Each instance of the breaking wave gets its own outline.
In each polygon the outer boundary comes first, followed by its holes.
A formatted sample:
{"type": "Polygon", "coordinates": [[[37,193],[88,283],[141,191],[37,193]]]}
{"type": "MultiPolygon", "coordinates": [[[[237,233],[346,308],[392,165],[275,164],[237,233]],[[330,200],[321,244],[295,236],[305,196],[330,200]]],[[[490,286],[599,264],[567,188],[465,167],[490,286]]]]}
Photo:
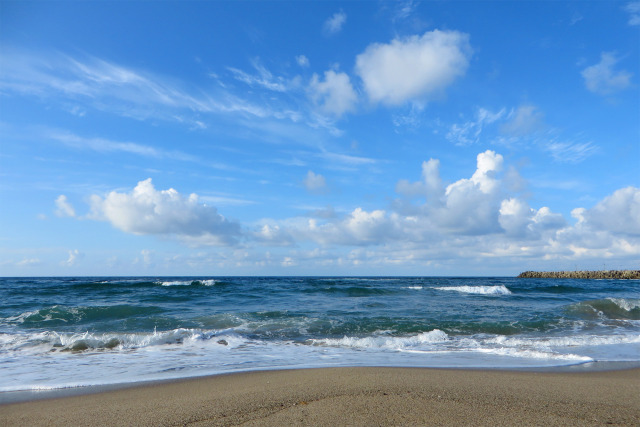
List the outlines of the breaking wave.
{"type": "Polygon", "coordinates": [[[470,294],[491,295],[509,295],[513,293],[507,288],[503,285],[497,285],[495,286],[454,286],[436,287],[433,289],[444,291],[453,291],[457,292],[470,294]]]}
{"type": "Polygon", "coordinates": [[[610,298],[603,299],[584,301],[568,306],[566,310],[568,314],[576,316],[583,319],[590,320],[601,318],[607,319],[628,320],[640,320],[640,299],[610,298]]]}

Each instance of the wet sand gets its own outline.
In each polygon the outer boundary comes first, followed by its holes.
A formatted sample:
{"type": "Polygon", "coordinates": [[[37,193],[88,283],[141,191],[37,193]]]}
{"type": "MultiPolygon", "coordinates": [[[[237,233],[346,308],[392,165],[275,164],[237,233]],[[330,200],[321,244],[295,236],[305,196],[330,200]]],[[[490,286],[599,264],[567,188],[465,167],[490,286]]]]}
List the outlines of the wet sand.
{"type": "Polygon", "coordinates": [[[0,406],[0,426],[71,425],[102,426],[113,425],[134,426],[188,425],[201,426],[236,425],[257,426],[312,425],[322,426],[431,425],[560,425],[565,426],[610,425],[640,426],[640,369],[599,372],[569,373],[422,369],[418,368],[327,368],[318,369],[250,372],[144,385],[106,392],[4,405],[0,406]]]}

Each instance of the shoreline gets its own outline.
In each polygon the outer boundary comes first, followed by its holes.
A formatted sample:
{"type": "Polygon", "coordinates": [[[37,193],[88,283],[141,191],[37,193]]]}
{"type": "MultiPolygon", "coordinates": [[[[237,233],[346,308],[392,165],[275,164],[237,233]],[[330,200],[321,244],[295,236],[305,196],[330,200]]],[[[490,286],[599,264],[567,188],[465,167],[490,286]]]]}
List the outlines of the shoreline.
{"type": "Polygon", "coordinates": [[[257,372],[301,371],[306,370],[329,369],[358,369],[362,368],[391,369],[416,369],[458,371],[509,372],[544,373],[556,374],[567,373],[584,373],[607,372],[640,370],[640,361],[625,361],[623,362],[589,362],[570,365],[530,367],[468,367],[462,366],[454,367],[420,366],[416,367],[406,366],[379,366],[375,365],[302,367],[289,368],[285,367],[275,368],[262,368],[232,371],[172,378],[164,378],[126,382],[99,384],[80,386],[40,389],[31,389],[4,391],[0,391],[0,406],[12,404],[71,397],[117,391],[131,388],[153,386],[178,382],[257,372]]]}
{"type": "Polygon", "coordinates": [[[8,403],[0,406],[0,417],[5,425],[161,425],[200,423],[207,425],[301,425],[344,425],[489,424],[640,425],[640,368],[604,371],[553,372],[496,370],[365,367],[289,370],[257,371],[145,383],[134,383],[124,388],[17,403],[8,403]]]}

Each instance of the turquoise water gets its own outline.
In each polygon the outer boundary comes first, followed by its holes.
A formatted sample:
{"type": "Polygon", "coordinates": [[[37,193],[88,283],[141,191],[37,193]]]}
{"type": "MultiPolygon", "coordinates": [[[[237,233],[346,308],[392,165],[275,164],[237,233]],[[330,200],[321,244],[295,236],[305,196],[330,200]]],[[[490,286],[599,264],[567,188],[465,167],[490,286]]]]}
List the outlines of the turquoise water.
{"type": "Polygon", "coordinates": [[[610,362],[640,362],[640,281],[555,279],[477,278],[319,278],[298,277],[98,278],[0,278],[0,391],[47,389],[195,376],[245,370],[332,366],[407,366],[479,368],[534,368],[610,362]]]}

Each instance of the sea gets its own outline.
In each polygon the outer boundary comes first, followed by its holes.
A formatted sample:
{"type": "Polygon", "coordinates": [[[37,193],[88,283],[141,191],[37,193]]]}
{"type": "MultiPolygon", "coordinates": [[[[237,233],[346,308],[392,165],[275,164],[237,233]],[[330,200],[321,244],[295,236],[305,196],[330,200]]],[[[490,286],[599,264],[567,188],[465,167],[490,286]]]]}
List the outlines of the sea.
{"type": "Polygon", "coordinates": [[[256,370],[354,366],[431,367],[435,368],[532,369],[640,367],[640,280],[528,279],[500,277],[63,277],[35,278],[0,278],[0,402],[13,392],[51,390],[143,382],[256,370]]]}

